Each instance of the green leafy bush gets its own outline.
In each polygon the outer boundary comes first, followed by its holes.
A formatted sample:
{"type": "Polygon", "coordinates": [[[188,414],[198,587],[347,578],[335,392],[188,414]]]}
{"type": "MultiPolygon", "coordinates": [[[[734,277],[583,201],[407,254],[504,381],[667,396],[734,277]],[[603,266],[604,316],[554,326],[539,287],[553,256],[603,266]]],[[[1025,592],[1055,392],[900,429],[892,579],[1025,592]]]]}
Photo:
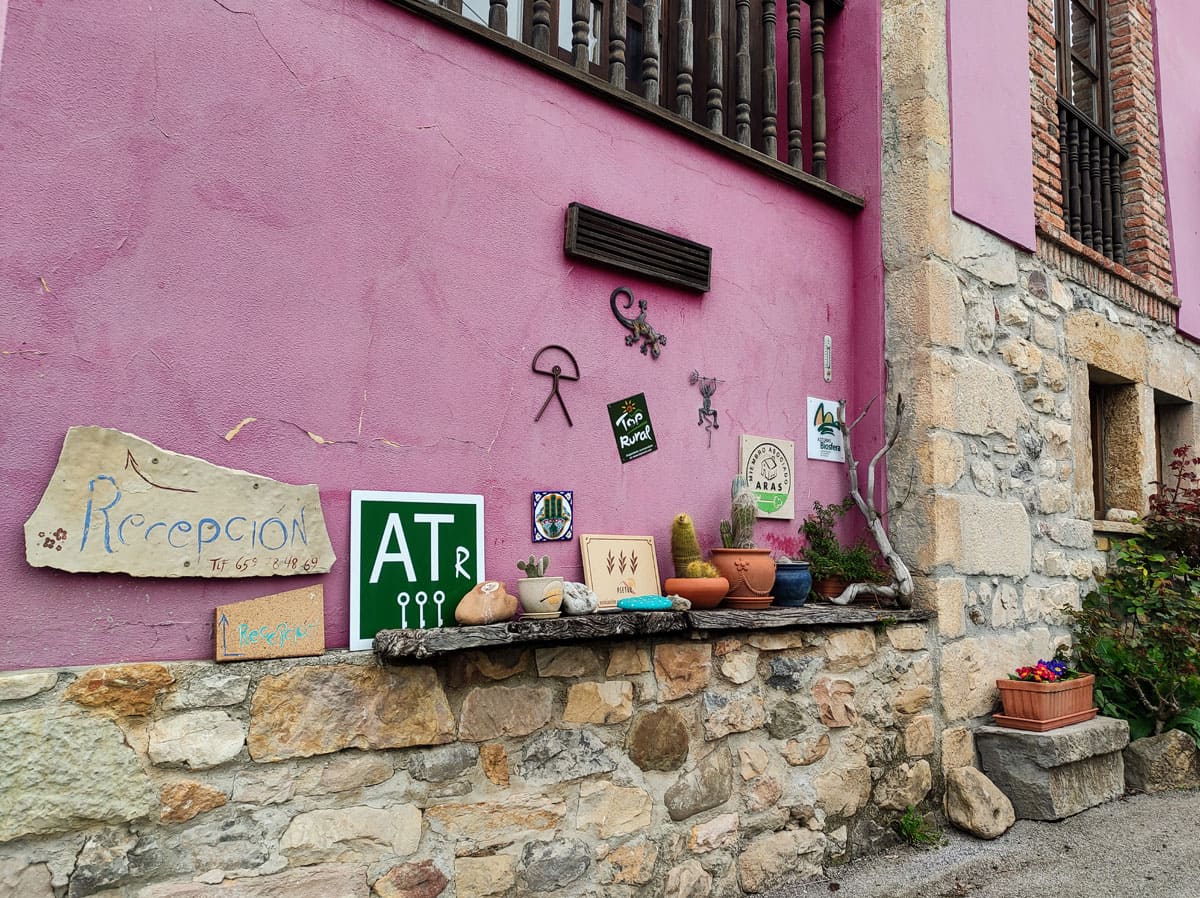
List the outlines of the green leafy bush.
{"type": "Polygon", "coordinates": [[[852,498],[847,496],[841,503],[826,505],[814,501],[813,510],[803,521],[800,530],[806,541],[804,555],[814,580],[840,576],[851,582],[887,582],[890,574],[882,568],[876,551],[863,539],[848,547],[842,545],[836,534],[838,523],[853,506],[852,498]]]}
{"type": "Polygon", "coordinates": [[[1075,651],[1080,669],[1096,674],[1096,703],[1104,714],[1129,720],[1133,739],[1177,727],[1200,739],[1200,495],[1196,472],[1200,457],[1192,457],[1189,446],[1177,450],[1171,466],[1174,483],[1160,486],[1151,504],[1142,535],[1126,540],[1098,589],[1084,599],[1081,610],[1073,614],[1075,651]]]}

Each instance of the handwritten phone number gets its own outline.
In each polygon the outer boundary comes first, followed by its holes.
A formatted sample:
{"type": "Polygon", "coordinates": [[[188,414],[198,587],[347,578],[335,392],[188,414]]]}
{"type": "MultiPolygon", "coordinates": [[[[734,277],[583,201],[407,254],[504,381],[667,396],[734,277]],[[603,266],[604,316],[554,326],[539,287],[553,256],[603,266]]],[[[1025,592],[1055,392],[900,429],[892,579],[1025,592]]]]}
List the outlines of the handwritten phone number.
{"type": "Polygon", "coordinates": [[[229,565],[238,572],[256,574],[262,571],[281,572],[304,572],[315,571],[320,565],[320,557],[279,556],[261,559],[257,556],[240,556],[235,559],[231,557],[219,557],[210,559],[212,572],[224,572],[229,565]]]}

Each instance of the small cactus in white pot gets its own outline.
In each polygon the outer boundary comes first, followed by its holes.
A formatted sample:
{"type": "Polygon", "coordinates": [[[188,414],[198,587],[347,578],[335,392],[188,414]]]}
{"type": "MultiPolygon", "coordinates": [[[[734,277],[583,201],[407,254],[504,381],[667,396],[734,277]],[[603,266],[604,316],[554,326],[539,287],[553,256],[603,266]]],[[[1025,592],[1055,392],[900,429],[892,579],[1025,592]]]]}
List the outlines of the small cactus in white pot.
{"type": "Polygon", "coordinates": [[[517,566],[527,577],[518,580],[518,595],[523,611],[523,616],[556,617],[561,614],[564,591],[562,577],[549,577],[545,576],[549,563],[549,556],[543,556],[539,559],[531,555],[527,561],[518,561],[517,566]]]}

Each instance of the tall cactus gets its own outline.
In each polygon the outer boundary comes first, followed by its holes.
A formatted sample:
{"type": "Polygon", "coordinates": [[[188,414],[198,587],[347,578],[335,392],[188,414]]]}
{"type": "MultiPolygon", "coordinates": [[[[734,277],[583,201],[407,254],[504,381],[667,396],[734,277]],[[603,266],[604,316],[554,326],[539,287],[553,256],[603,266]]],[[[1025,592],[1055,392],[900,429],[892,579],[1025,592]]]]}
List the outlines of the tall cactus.
{"type": "Polygon", "coordinates": [[[701,553],[693,521],[687,513],[681,513],[674,518],[671,530],[671,549],[676,577],[684,577],[688,576],[686,572],[690,563],[701,560],[701,553]]]}
{"type": "Polygon", "coordinates": [[[720,530],[723,548],[754,549],[753,533],[757,510],[753,493],[750,489],[745,477],[739,475],[733,479],[731,487],[731,518],[720,522],[720,530]]]}

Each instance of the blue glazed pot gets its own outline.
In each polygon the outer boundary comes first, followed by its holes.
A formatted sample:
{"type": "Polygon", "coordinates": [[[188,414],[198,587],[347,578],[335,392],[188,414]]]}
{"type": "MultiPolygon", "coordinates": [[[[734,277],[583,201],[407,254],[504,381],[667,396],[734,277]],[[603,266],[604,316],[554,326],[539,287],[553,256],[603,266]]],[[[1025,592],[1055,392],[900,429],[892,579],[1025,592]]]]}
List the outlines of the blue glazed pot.
{"type": "Polygon", "coordinates": [[[776,579],[774,589],[774,607],[802,607],[805,603],[812,587],[812,576],[807,562],[778,562],[776,566],[776,579]]]}

